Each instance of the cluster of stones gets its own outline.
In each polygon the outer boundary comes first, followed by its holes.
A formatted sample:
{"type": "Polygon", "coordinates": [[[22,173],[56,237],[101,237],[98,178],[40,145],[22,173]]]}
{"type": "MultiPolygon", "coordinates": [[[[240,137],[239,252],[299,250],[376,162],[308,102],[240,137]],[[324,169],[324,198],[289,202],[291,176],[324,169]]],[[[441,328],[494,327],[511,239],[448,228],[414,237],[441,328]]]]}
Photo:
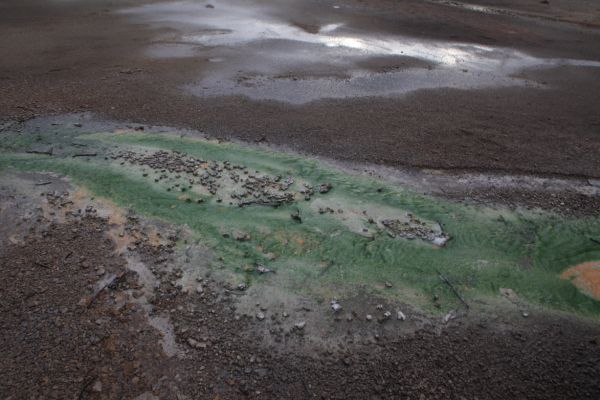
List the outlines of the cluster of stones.
{"type": "MultiPolygon", "coordinates": [[[[170,178],[169,174],[175,174],[173,178],[182,180],[167,189],[167,191],[176,190],[183,192],[192,188],[195,183],[204,187],[212,196],[216,196],[223,187],[224,179],[228,178],[234,185],[236,190],[229,194],[232,200],[236,200],[239,207],[251,205],[277,206],[294,202],[298,196],[303,196],[305,200],[309,200],[314,193],[326,193],[333,187],[327,183],[319,185],[316,189],[306,184],[297,192],[289,189],[294,183],[294,178],[288,177],[261,175],[256,170],[253,174],[246,166],[233,164],[228,161],[221,162],[204,160],[175,151],[171,152],[160,150],[150,154],[142,154],[132,151],[121,151],[111,156],[112,160],[122,160],[121,164],[129,163],[149,168],[160,174],[154,181],[159,182],[170,178]]],[[[222,202],[220,196],[217,201],[222,202]]],[[[143,176],[149,176],[145,172],[143,176]]]]}
{"type": "Polygon", "coordinates": [[[402,237],[410,240],[418,238],[425,241],[434,242],[440,239],[441,235],[429,227],[428,227],[426,223],[419,220],[410,213],[406,215],[409,217],[409,221],[404,221],[397,219],[386,219],[381,221],[381,223],[385,229],[386,233],[391,237],[402,237]]]}

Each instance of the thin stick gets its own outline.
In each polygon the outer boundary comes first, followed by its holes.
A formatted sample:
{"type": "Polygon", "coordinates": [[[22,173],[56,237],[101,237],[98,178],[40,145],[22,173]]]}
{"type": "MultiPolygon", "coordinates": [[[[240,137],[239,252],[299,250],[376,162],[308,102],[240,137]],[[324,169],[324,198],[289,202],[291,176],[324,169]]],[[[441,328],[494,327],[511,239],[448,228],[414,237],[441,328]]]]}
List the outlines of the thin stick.
{"type": "Polygon", "coordinates": [[[78,153],[76,154],[75,154],[71,157],[92,157],[97,156],[97,153],[78,153]]]}
{"type": "Polygon", "coordinates": [[[464,304],[467,309],[469,309],[469,306],[465,300],[458,291],[446,277],[438,271],[436,270],[440,279],[448,285],[460,301],[464,304]]]}
{"type": "Polygon", "coordinates": [[[42,154],[52,156],[53,150],[53,148],[48,149],[50,150],[27,150],[26,153],[33,154],[42,154]]]}

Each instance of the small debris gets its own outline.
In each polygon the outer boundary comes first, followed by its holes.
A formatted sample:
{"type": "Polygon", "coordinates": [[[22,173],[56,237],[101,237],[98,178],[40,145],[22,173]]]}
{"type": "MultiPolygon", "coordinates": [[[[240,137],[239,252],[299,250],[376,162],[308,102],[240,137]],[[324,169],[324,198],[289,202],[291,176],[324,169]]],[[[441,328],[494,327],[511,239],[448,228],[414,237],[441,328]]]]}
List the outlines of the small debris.
{"type": "Polygon", "coordinates": [[[247,289],[247,285],[244,283],[240,283],[239,285],[238,283],[237,289],[241,291],[243,291],[247,289]]]}
{"type": "Polygon", "coordinates": [[[257,264],[256,271],[260,274],[271,273],[273,273],[276,272],[268,268],[263,265],[259,264],[257,264]]]}
{"type": "Polygon", "coordinates": [[[324,194],[328,193],[333,187],[331,184],[327,183],[323,183],[318,186],[318,189],[319,193],[324,194]]]}
{"type": "Polygon", "coordinates": [[[203,342],[200,342],[192,338],[188,338],[188,343],[190,346],[190,347],[198,349],[204,349],[207,347],[207,343],[203,342]]]}
{"type": "Polygon", "coordinates": [[[301,321],[294,324],[294,327],[299,330],[303,330],[305,328],[306,324],[306,322],[305,321],[301,321]]]}
{"type": "Polygon", "coordinates": [[[302,222],[302,219],[300,215],[300,211],[298,210],[295,211],[295,212],[291,214],[291,218],[296,221],[300,223],[302,222]]]}
{"type": "Polygon", "coordinates": [[[452,310],[446,314],[443,318],[443,322],[446,323],[447,323],[452,320],[456,318],[457,316],[456,311],[454,310],[452,310]]]}
{"type": "Polygon", "coordinates": [[[371,321],[373,318],[371,314],[367,314],[366,316],[366,320],[369,321],[371,321]]]}
{"type": "Polygon", "coordinates": [[[406,315],[401,311],[397,311],[397,320],[404,321],[406,320],[406,315]]]}
{"type": "Polygon", "coordinates": [[[387,281],[385,283],[385,287],[387,288],[391,288],[393,286],[391,282],[387,281]]]}
{"type": "Polygon", "coordinates": [[[518,296],[512,289],[508,288],[500,288],[499,291],[502,297],[503,297],[512,302],[514,302],[518,301],[518,296]]]}
{"type": "Polygon", "coordinates": [[[95,381],[91,389],[93,390],[91,391],[98,393],[102,392],[102,383],[99,379],[95,381]]]}
{"type": "Polygon", "coordinates": [[[342,306],[336,301],[338,300],[332,300],[330,304],[333,311],[336,312],[340,311],[342,308],[342,306]]]}
{"type": "Polygon", "coordinates": [[[256,317],[259,321],[263,321],[265,318],[265,314],[263,312],[259,312],[256,315],[256,317]]]}

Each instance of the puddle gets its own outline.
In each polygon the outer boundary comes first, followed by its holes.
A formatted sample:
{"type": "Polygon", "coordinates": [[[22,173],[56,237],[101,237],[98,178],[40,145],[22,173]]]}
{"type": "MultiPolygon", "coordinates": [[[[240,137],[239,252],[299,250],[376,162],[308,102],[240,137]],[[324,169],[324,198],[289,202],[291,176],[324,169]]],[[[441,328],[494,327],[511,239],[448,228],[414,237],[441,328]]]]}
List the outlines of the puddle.
{"type": "Polygon", "coordinates": [[[561,279],[570,279],[573,284],[588,295],[600,301],[600,261],[595,261],[593,262],[587,262],[570,268],[561,274],[561,279]]]}
{"type": "Polygon", "coordinates": [[[154,44],[148,51],[149,57],[190,57],[196,55],[216,62],[199,71],[199,80],[185,87],[192,93],[201,97],[241,95],[260,100],[272,100],[300,104],[326,98],[338,98],[399,95],[421,89],[434,88],[454,88],[471,89],[493,86],[535,85],[531,81],[511,77],[524,68],[544,68],[564,65],[600,67],[600,62],[568,59],[542,59],[511,49],[455,42],[435,41],[355,29],[344,12],[316,8],[311,11],[311,21],[300,23],[291,18],[308,18],[305,14],[298,16],[291,5],[283,2],[264,3],[231,1],[221,1],[213,8],[207,8],[205,2],[158,3],[122,10],[134,18],[159,27],[167,27],[180,33],[169,42],[154,44]],[[411,58],[426,61],[428,68],[405,68],[397,72],[373,72],[363,67],[367,60],[390,56],[411,58]]]}

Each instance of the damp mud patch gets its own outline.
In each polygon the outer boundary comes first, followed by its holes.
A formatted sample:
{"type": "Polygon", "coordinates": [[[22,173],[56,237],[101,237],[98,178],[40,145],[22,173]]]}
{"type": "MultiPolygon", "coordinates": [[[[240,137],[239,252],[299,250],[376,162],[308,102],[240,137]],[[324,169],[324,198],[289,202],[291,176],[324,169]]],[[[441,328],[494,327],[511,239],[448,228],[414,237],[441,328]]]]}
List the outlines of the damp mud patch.
{"type": "MultiPolygon", "coordinates": [[[[573,218],[547,213],[469,206],[425,195],[376,179],[352,175],[313,159],[266,149],[163,133],[153,133],[130,129],[87,130],[74,127],[50,125],[13,135],[7,135],[0,148],[0,170],[44,171],[66,176],[93,195],[140,215],[184,229],[213,256],[203,266],[226,276],[239,291],[275,285],[283,290],[327,304],[333,298],[349,298],[359,291],[405,302],[427,312],[446,312],[462,304],[447,283],[440,279],[441,273],[468,302],[497,298],[500,288],[511,288],[527,303],[590,315],[600,315],[600,302],[582,292],[558,275],[569,266],[600,259],[600,247],[588,238],[600,236],[600,221],[593,218],[573,218]],[[41,146],[53,147],[52,154],[27,152],[41,146]],[[530,260],[528,269],[522,267],[522,259],[530,260]]],[[[115,213],[113,234],[126,247],[138,238],[132,233],[119,230],[117,221],[124,219],[115,213]]],[[[155,232],[148,240],[161,241],[155,232]]]]}

